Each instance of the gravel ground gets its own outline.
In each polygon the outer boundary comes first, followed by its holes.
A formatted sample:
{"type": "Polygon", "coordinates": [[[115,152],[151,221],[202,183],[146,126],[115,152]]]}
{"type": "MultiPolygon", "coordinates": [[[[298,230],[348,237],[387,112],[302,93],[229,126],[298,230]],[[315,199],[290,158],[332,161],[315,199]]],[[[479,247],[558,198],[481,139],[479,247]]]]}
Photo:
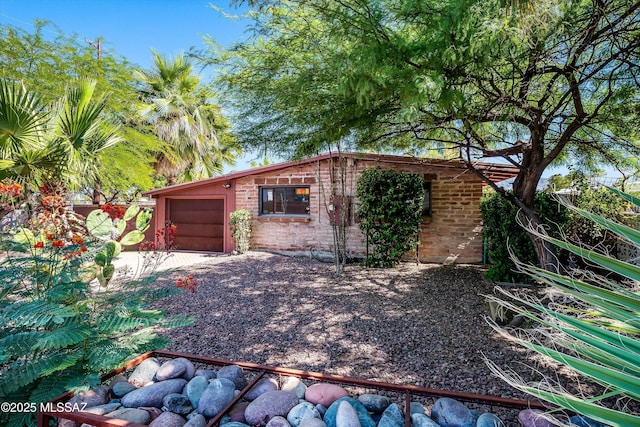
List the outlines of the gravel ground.
{"type": "Polygon", "coordinates": [[[195,323],[188,327],[174,329],[165,334],[172,339],[171,350],[227,359],[351,376],[381,381],[509,397],[527,398],[489,372],[482,355],[504,366],[523,371],[522,363],[534,363],[521,348],[497,336],[484,320],[489,311],[482,295],[492,293],[492,287],[483,277],[483,270],[476,266],[450,266],[405,264],[393,269],[369,269],[355,265],[348,266],[342,276],[335,276],[333,265],[302,257],[288,257],[267,253],[253,252],[246,255],[211,257],[206,262],[174,270],[158,283],[174,283],[180,277],[193,275],[199,284],[195,294],[186,292],[156,304],[171,314],[185,313],[196,318],[195,323]]]}

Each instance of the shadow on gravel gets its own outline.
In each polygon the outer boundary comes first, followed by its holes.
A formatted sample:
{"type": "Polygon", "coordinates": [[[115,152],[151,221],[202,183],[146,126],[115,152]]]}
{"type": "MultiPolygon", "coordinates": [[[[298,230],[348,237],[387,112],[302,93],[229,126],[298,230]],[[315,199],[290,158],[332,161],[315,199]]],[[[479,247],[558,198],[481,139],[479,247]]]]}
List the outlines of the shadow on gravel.
{"type": "Polygon", "coordinates": [[[185,313],[197,318],[192,326],[171,330],[166,334],[172,339],[171,350],[242,361],[345,375],[383,381],[522,398],[521,394],[490,374],[483,359],[483,355],[503,366],[511,366],[521,372],[520,362],[532,363],[521,349],[497,337],[483,319],[488,311],[482,295],[493,292],[491,286],[483,280],[483,269],[472,266],[462,267],[406,264],[394,269],[369,269],[355,265],[348,266],[343,276],[334,276],[333,265],[302,257],[295,258],[257,252],[241,256],[212,258],[209,262],[176,271],[160,281],[166,283],[185,275],[193,275],[199,284],[195,294],[186,292],[156,305],[172,313],[185,313]]]}

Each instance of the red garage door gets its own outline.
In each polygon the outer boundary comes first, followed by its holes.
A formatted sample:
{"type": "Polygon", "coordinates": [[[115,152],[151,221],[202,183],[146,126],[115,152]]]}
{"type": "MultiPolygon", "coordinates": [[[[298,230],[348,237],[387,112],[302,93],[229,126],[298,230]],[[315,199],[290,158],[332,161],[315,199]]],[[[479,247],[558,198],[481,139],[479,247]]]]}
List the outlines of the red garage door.
{"type": "Polygon", "coordinates": [[[169,202],[169,220],[178,227],[175,242],[178,250],[187,250],[221,252],[225,251],[223,240],[224,234],[224,200],[193,199],[185,200],[172,198],[169,202]]]}

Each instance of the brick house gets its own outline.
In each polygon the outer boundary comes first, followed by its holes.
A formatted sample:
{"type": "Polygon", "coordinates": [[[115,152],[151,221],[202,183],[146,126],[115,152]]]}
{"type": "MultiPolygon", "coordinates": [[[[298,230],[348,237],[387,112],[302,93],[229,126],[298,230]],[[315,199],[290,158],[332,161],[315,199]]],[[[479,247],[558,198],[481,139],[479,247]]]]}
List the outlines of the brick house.
{"type": "MultiPolygon", "coordinates": [[[[425,201],[423,222],[418,253],[420,260],[427,262],[450,262],[473,263],[482,261],[482,232],[479,202],[482,194],[483,182],[459,161],[356,153],[330,153],[299,161],[280,163],[198,181],[175,185],[150,191],[144,194],[156,199],[155,228],[159,229],[168,221],[178,226],[176,244],[180,250],[231,252],[234,248],[228,224],[230,212],[244,208],[251,213],[253,232],[251,242],[252,249],[290,252],[307,254],[311,251],[330,252],[333,244],[331,218],[335,212],[331,196],[338,176],[344,176],[344,194],[350,196],[347,252],[353,256],[365,256],[366,242],[358,227],[355,215],[357,204],[355,198],[357,178],[364,169],[376,166],[417,174],[424,177],[425,201]],[[337,165],[341,158],[343,162],[343,175],[337,165]]],[[[506,179],[516,175],[517,171],[513,166],[481,163],[477,166],[494,180],[506,179]]]]}

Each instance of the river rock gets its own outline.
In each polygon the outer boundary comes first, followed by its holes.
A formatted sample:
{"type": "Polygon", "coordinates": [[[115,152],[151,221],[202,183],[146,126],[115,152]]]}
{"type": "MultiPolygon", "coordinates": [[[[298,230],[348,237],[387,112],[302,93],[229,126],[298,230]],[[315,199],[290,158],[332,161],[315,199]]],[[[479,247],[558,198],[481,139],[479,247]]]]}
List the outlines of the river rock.
{"type": "Polygon", "coordinates": [[[105,415],[107,417],[120,419],[131,422],[135,423],[144,424],[148,424],[151,418],[150,414],[146,411],[140,409],[134,408],[122,408],[115,411],[109,413],[105,415]]]}
{"type": "Polygon", "coordinates": [[[442,427],[475,427],[474,417],[470,410],[462,403],[454,399],[445,397],[437,399],[431,411],[431,418],[442,427]]]}
{"type": "Polygon", "coordinates": [[[196,414],[189,420],[187,422],[183,427],[205,427],[207,424],[207,419],[203,416],[200,414],[196,414]]]}
{"type": "Polygon", "coordinates": [[[184,392],[190,400],[191,404],[194,408],[197,408],[199,403],[200,398],[204,391],[209,385],[209,381],[206,377],[195,375],[187,384],[184,390],[184,392]]]}
{"type": "Polygon", "coordinates": [[[170,393],[177,393],[181,392],[187,382],[185,379],[171,379],[149,385],[135,390],[122,397],[121,404],[125,407],[131,408],[143,406],[161,407],[163,398],[166,395],[170,393]]]}
{"type": "Polygon", "coordinates": [[[423,405],[421,403],[412,401],[411,403],[410,401],[410,414],[415,414],[413,413],[426,415],[423,405]]]}
{"type": "Polygon", "coordinates": [[[263,378],[256,383],[245,395],[244,398],[249,401],[255,400],[258,396],[266,392],[278,390],[278,385],[277,381],[271,378],[263,378]]]}
{"type": "Polygon", "coordinates": [[[290,410],[298,404],[298,397],[293,393],[286,391],[277,390],[263,393],[248,405],[245,411],[245,418],[248,424],[255,426],[258,425],[265,426],[274,416],[286,416],[290,410]]]}
{"type": "Polygon", "coordinates": [[[336,427],[336,419],[338,406],[343,401],[348,402],[356,411],[358,415],[361,427],[376,427],[376,423],[371,417],[367,409],[357,400],[348,396],[347,397],[343,397],[335,401],[326,411],[323,417],[324,422],[326,423],[328,427],[336,427]]]}
{"type": "Polygon", "coordinates": [[[137,388],[136,386],[130,383],[125,381],[121,381],[114,384],[113,383],[112,390],[111,388],[113,394],[118,397],[121,397],[137,388]]]}
{"type": "Polygon", "coordinates": [[[526,409],[519,412],[518,419],[523,427],[556,427],[556,425],[544,417],[544,413],[540,410],[534,409],[526,409]]]}
{"type": "Polygon", "coordinates": [[[150,423],[148,427],[183,427],[186,423],[185,419],[179,415],[172,412],[164,412],[150,423]]]}
{"type": "Polygon", "coordinates": [[[162,403],[163,403],[163,410],[175,413],[181,415],[185,415],[189,413],[194,409],[188,397],[185,395],[177,393],[171,393],[164,396],[162,403]]]}
{"type": "Polygon", "coordinates": [[[200,414],[196,414],[188,420],[186,424],[182,427],[205,427],[207,423],[207,422],[206,418],[202,415],[200,414]]]}
{"type": "Polygon", "coordinates": [[[221,424],[220,423],[220,427],[252,427],[247,424],[238,422],[229,422],[221,424]]]}
{"type": "Polygon", "coordinates": [[[303,401],[291,409],[287,415],[286,418],[289,424],[293,427],[298,427],[302,420],[308,418],[313,418],[322,419],[321,415],[312,403],[305,401],[303,401]]]}
{"type": "Polygon", "coordinates": [[[482,413],[478,418],[476,422],[476,427],[505,427],[505,425],[496,415],[489,413],[482,413]]]}
{"type": "Polygon", "coordinates": [[[298,427],[327,427],[326,423],[323,420],[315,418],[306,418],[301,421],[301,422],[298,427]]]}
{"type": "Polygon", "coordinates": [[[388,398],[384,396],[373,394],[363,394],[358,397],[358,401],[364,405],[367,410],[375,414],[379,414],[383,412],[391,404],[388,398]]]}
{"type": "Polygon", "coordinates": [[[411,416],[411,427],[441,427],[428,416],[424,414],[420,413],[412,413],[411,416]]]}
{"type": "Polygon", "coordinates": [[[242,390],[247,384],[247,381],[245,377],[241,367],[236,365],[228,365],[219,369],[217,373],[217,379],[223,378],[227,379],[233,382],[238,390],[242,390]]]}
{"type": "Polygon", "coordinates": [[[235,386],[233,382],[224,378],[217,378],[212,380],[211,380],[208,386],[201,395],[197,408],[198,412],[206,417],[213,417],[223,410],[234,398],[235,386]]]}
{"type": "Polygon", "coordinates": [[[138,409],[141,409],[146,411],[150,414],[151,418],[152,421],[161,415],[163,411],[160,409],[156,407],[152,407],[146,406],[148,407],[138,407],[138,409]]]}
{"type": "Polygon", "coordinates": [[[128,382],[129,382],[137,387],[141,387],[146,385],[152,381],[157,371],[161,365],[159,361],[155,357],[146,359],[138,365],[129,377],[128,382]]]}
{"type": "Polygon", "coordinates": [[[157,381],[163,381],[176,378],[183,378],[190,381],[195,375],[195,368],[192,362],[185,358],[174,358],[162,364],[157,371],[155,377],[157,381]]]}
{"type": "Polygon", "coordinates": [[[281,386],[281,390],[294,392],[293,393],[301,399],[304,399],[307,386],[297,377],[290,376],[285,378],[281,386]]]}
{"type": "Polygon", "coordinates": [[[338,408],[336,412],[336,427],[361,427],[358,414],[351,404],[346,401],[342,401],[338,404],[338,408]]]}
{"type": "Polygon", "coordinates": [[[208,380],[217,378],[217,373],[215,370],[209,369],[199,369],[195,371],[195,376],[202,376],[206,378],[208,380]]]}
{"type": "Polygon", "coordinates": [[[307,388],[305,395],[305,400],[315,404],[321,404],[328,407],[338,399],[348,396],[348,392],[342,387],[338,385],[329,383],[316,383],[307,388]]]}
{"type": "Polygon", "coordinates": [[[282,416],[274,416],[266,425],[266,427],[291,427],[291,426],[287,420],[287,419],[282,416]]]}
{"type": "Polygon", "coordinates": [[[84,407],[93,407],[105,404],[109,402],[109,389],[107,385],[103,385],[84,391],[77,393],[67,402],[72,405],[77,405],[81,407],[84,403],[84,407]]]}
{"type": "Polygon", "coordinates": [[[378,424],[378,427],[404,427],[404,417],[401,410],[397,404],[393,403],[387,407],[383,413],[381,418],[378,424]]]}
{"type": "Polygon", "coordinates": [[[578,427],[607,427],[607,425],[598,421],[592,419],[581,415],[575,415],[569,418],[569,420],[571,423],[578,427]]]}
{"type": "Polygon", "coordinates": [[[246,423],[244,412],[245,412],[246,408],[250,403],[245,401],[240,401],[233,406],[227,413],[230,422],[239,422],[246,423]]]}
{"type": "Polygon", "coordinates": [[[104,404],[92,407],[88,407],[81,412],[86,412],[98,415],[104,415],[108,413],[112,412],[120,408],[120,403],[106,403],[108,404],[104,404]]]}
{"type": "Polygon", "coordinates": [[[320,414],[324,419],[324,416],[328,408],[321,404],[316,404],[315,407],[316,409],[320,414]]]}

